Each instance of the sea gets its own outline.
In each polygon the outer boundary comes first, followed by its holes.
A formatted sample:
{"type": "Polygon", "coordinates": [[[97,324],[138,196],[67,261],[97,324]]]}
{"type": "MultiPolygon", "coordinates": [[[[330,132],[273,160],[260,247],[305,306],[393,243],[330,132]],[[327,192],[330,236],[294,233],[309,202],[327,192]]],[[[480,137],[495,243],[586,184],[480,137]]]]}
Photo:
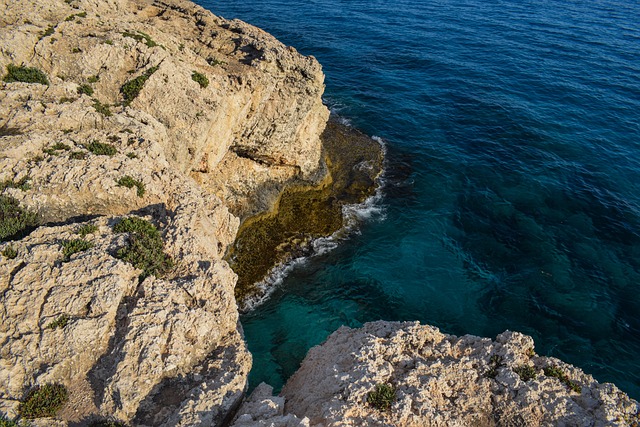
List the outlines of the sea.
{"type": "Polygon", "coordinates": [[[328,242],[329,248],[286,268],[269,299],[240,318],[254,363],[250,378],[251,388],[264,381],[279,389],[300,365],[307,351],[341,326],[358,327],[373,320],[416,321],[437,326],[445,333],[493,337],[506,330],[519,331],[535,338],[537,354],[556,357],[575,365],[602,382],[612,382],[635,399],[640,399],[640,1],[630,0],[196,0],[202,6],[227,19],[238,18],[262,28],[304,54],[317,57],[326,75],[325,104],[343,121],[382,141],[387,154],[380,195],[354,210],[364,221],[339,242],[328,242]]]}

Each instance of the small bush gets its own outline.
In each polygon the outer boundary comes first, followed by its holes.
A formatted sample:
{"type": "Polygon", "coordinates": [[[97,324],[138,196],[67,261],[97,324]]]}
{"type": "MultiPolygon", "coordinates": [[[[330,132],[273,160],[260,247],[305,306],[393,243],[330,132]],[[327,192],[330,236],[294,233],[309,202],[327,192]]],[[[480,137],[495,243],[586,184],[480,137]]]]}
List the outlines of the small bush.
{"type": "Polygon", "coordinates": [[[131,159],[135,159],[138,158],[137,154],[132,152],[128,152],[130,153],[127,153],[127,157],[131,159]]]}
{"type": "Polygon", "coordinates": [[[208,64],[212,66],[224,65],[227,63],[224,61],[218,60],[214,58],[210,57],[206,60],[208,64]]]}
{"type": "Polygon", "coordinates": [[[133,38],[135,40],[139,42],[144,42],[148,47],[152,47],[159,46],[155,41],[153,41],[149,35],[143,32],[133,33],[126,31],[121,34],[125,37],[133,38]]]}
{"type": "Polygon", "coordinates": [[[149,69],[143,74],[127,82],[121,87],[120,92],[122,93],[124,101],[123,104],[127,106],[138,96],[142,89],[143,89],[144,85],[151,75],[157,71],[159,67],[156,66],[149,69]]]}
{"type": "Polygon", "coordinates": [[[62,407],[68,399],[68,393],[66,387],[60,384],[48,384],[34,389],[27,395],[27,398],[19,406],[18,411],[21,416],[27,419],[31,419],[54,416],[62,407]]]}
{"type": "Polygon", "coordinates": [[[63,150],[67,151],[71,150],[71,147],[68,145],[61,142],[58,142],[51,147],[51,148],[55,150],[63,150]]]}
{"type": "Polygon", "coordinates": [[[23,191],[29,190],[31,187],[30,183],[29,185],[30,178],[26,176],[17,181],[18,182],[11,180],[5,180],[4,182],[0,183],[0,192],[7,188],[15,188],[19,189],[23,191]]]}
{"type": "Polygon", "coordinates": [[[529,365],[519,365],[512,370],[519,375],[522,381],[527,381],[533,379],[537,377],[536,371],[534,367],[529,365]]]}
{"type": "Polygon", "coordinates": [[[8,246],[2,251],[2,255],[7,258],[10,259],[14,259],[17,257],[18,253],[16,249],[12,246],[8,246]]]}
{"type": "Polygon", "coordinates": [[[83,11],[84,12],[81,12],[75,15],[78,17],[81,18],[85,18],[87,15],[87,13],[83,11]]]}
{"type": "Polygon", "coordinates": [[[94,99],[94,101],[93,108],[99,113],[107,117],[108,117],[112,116],[112,112],[110,110],[109,106],[101,103],[99,100],[94,99]]]}
{"type": "Polygon", "coordinates": [[[93,247],[95,245],[82,239],[75,239],[71,240],[65,240],[60,243],[63,249],[64,260],[67,261],[70,259],[71,255],[87,250],[93,247]]]}
{"type": "Polygon", "coordinates": [[[72,49],[72,53],[80,53],[81,51],[81,49],[76,47],[72,49]]]}
{"type": "Polygon", "coordinates": [[[502,366],[503,366],[503,357],[498,355],[492,355],[490,359],[490,361],[489,368],[485,374],[485,377],[493,379],[495,379],[498,373],[498,369],[502,366]]]}
{"type": "Polygon", "coordinates": [[[113,41],[110,39],[106,39],[104,42],[104,44],[111,45],[113,45],[113,41]]]}
{"type": "Polygon", "coordinates": [[[91,76],[87,79],[88,83],[92,83],[91,84],[95,83],[99,81],[99,76],[97,75],[93,75],[95,76],[91,76]]]}
{"type": "Polygon", "coordinates": [[[116,256],[126,262],[141,270],[140,280],[144,280],[147,276],[154,275],[159,276],[167,273],[173,266],[173,262],[171,258],[163,252],[163,242],[159,232],[155,226],[146,220],[134,217],[130,217],[122,220],[114,226],[114,232],[118,233],[125,232],[130,233],[128,245],[118,250],[116,256]]]}
{"type": "Polygon", "coordinates": [[[41,40],[46,37],[53,35],[55,31],[55,27],[53,25],[49,25],[49,26],[46,30],[42,32],[40,36],[40,40],[41,40]]]}
{"type": "Polygon", "coordinates": [[[199,72],[193,71],[191,76],[193,80],[199,84],[201,88],[205,88],[209,85],[209,81],[207,77],[199,72]]]}
{"type": "Polygon", "coordinates": [[[395,400],[395,393],[396,391],[394,387],[388,384],[379,384],[375,386],[375,390],[368,393],[367,398],[367,403],[377,409],[381,411],[388,411],[395,400]]]}
{"type": "Polygon", "coordinates": [[[13,82],[36,83],[45,85],[49,85],[49,81],[47,77],[43,72],[36,68],[19,66],[16,66],[10,63],[7,67],[7,73],[4,77],[4,81],[8,83],[13,82]]]}
{"type": "Polygon", "coordinates": [[[77,93],[81,95],[84,94],[91,96],[94,94],[94,90],[93,89],[90,85],[86,84],[83,84],[77,87],[77,93]]]}
{"type": "Polygon", "coordinates": [[[554,377],[558,379],[563,383],[571,390],[577,393],[581,393],[581,386],[574,382],[570,380],[568,376],[560,368],[553,366],[549,366],[544,368],[544,374],[549,377],[554,377]]]}
{"type": "Polygon", "coordinates": [[[63,329],[68,323],[70,319],[69,315],[63,314],[62,315],[58,317],[58,318],[47,325],[46,328],[49,329],[53,330],[58,329],[63,329]]]}
{"type": "Polygon", "coordinates": [[[111,156],[116,155],[117,151],[116,147],[110,144],[106,143],[102,143],[97,141],[93,141],[86,146],[87,150],[97,155],[106,155],[111,156]]]}
{"type": "Polygon", "coordinates": [[[0,427],[27,427],[27,424],[23,422],[21,423],[18,422],[14,420],[11,420],[4,415],[0,413],[0,427]]]}
{"type": "Polygon", "coordinates": [[[124,176],[117,181],[118,186],[123,186],[127,188],[132,188],[135,186],[137,189],[137,193],[138,197],[143,197],[145,193],[145,188],[144,183],[129,176],[124,176]]]}
{"type": "Polygon", "coordinates": [[[101,420],[99,421],[95,421],[90,424],[89,423],[89,427],[127,427],[127,425],[121,422],[110,420],[101,420]]]}
{"type": "Polygon", "coordinates": [[[65,97],[61,97],[59,101],[60,104],[76,102],[76,98],[65,97]]]}
{"type": "Polygon", "coordinates": [[[10,196],[0,196],[0,241],[5,241],[23,236],[29,229],[37,225],[37,214],[27,209],[21,208],[18,200],[10,196]]]}
{"type": "Polygon", "coordinates": [[[89,234],[92,234],[98,231],[98,227],[96,225],[92,224],[85,224],[80,227],[76,230],[76,234],[81,235],[79,236],[85,237],[89,234]]]}
{"type": "Polygon", "coordinates": [[[79,151],[74,151],[69,154],[69,158],[72,159],[77,160],[81,160],[85,159],[87,154],[85,152],[79,151]]]}

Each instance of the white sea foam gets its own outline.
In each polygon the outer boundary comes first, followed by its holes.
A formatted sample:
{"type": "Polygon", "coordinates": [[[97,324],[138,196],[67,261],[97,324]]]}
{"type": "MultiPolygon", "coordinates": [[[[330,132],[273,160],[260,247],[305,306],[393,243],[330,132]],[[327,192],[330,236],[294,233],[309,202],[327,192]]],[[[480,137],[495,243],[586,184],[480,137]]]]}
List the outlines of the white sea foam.
{"type": "MultiPolygon", "coordinates": [[[[307,255],[293,259],[273,267],[262,281],[255,284],[258,290],[256,295],[245,299],[243,306],[239,308],[244,312],[251,311],[266,301],[292,271],[307,262],[309,258],[323,255],[335,249],[343,242],[359,232],[362,222],[379,221],[385,220],[385,207],[383,203],[383,199],[385,184],[386,161],[384,161],[382,169],[376,180],[377,187],[375,193],[359,204],[344,205],[342,209],[344,218],[343,227],[336,231],[331,236],[314,239],[310,244],[307,255]]],[[[386,144],[380,137],[375,136],[371,138],[380,144],[385,160],[386,158],[386,144]]],[[[355,167],[367,167],[360,164],[355,167]]]]}

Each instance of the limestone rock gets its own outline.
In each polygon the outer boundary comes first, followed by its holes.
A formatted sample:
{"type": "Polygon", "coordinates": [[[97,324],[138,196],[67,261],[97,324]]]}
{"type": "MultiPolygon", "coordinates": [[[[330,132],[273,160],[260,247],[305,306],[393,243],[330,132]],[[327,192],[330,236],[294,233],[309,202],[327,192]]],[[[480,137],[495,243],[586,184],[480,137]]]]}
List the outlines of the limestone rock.
{"type": "Polygon", "coordinates": [[[273,388],[262,382],[251,394],[247,400],[242,405],[239,410],[232,427],[251,427],[255,426],[284,427],[309,427],[309,420],[305,416],[301,419],[292,414],[283,415],[285,400],[281,397],[272,396],[273,388]]]}
{"type": "Polygon", "coordinates": [[[467,335],[458,337],[441,333],[437,328],[413,322],[380,322],[366,323],[361,329],[341,328],[330,336],[325,343],[310,350],[301,367],[287,383],[281,394],[286,399],[285,412],[309,418],[311,426],[603,426],[626,426],[638,421],[639,405],[611,384],[600,384],[582,371],[557,359],[535,355],[533,339],[516,332],[504,332],[494,340],[467,335]],[[368,404],[368,395],[379,384],[388,384],[395,388],[395,400],[388,411],[381,411],[368,404]],[[529,380],[515,372],[522,366],[530,366],[537,377],[529,380]],[[555,367],[566,376],[566,382],[544,373],[547,367],[555,367]],[[574,384],[580,391],[571,390],[567,382],[574,384]]]}

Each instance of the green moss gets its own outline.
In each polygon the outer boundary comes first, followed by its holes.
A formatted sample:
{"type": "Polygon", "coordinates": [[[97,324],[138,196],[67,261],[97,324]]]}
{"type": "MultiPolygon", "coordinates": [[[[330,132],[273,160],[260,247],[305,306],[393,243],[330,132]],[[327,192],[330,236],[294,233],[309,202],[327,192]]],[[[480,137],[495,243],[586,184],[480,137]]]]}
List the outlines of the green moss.
{"type": "Polygon", "coordinates": [[[17,200],[10,196],[1,195],[0,198],[0,241],[5,241],[24,236],[29,230],[37,225],[37,214],[27,209],[22,208],[17,200]]]}
{"type": "Polygon", "coordinates": [[[125,232],[129,233],[128,245],[118,250],[116,256],[126,262],[141,270],[140,281],[151,275],[161,276],[169,272],[173,265],[173,261],[168,255],[163,252],[163,242],[159,232],[155,226],[146,220],[134,217],[130,217],[122,220],[114,226],[114,232],[118,233],[125,232]]]}
{"type": "Polygon", "coordinates": [[[99,113],[107,117],[108,117],[112,116],[112,112],[110,110],[109,106],[105,104],[103,104],[98,100],[94,99],[94,101],[93,108],[99,113]]]}
{"type": "Polygon", "coordinates": [[[567,374],[563,372],[560,368],[553,366],[549,366],[544,368],[544,374],[549,377],[554,377],[560,380],[564,384],[571,390],[577,393],[581,393],[581,386],[574,382],[570,380],[567,374]]]}
{"type": "Polygon", "coordinates": [[[99,229],[96,225],[92,224],[85,224],[80,227],[76,230],[76,234],[81,235],[79,236],[85,237],[89,234],[91,234],[95,233],[99,229]]]}
{"type": "Polygon", "coordinates": [[[46,75],[40,70],[36,68],[30,67],[16,66],[10,63],[7,67],[7,73],[4,77],[3,80],[8,83],[13,82],[36,83],[45,85],[49,85],[49,81],[46,75]]]}
{"type": "Polygon", "coordinates": [[[156,66],[149,69],[143,74],[127,82],[121,87],[120,91],[123,96],[123,104],[127,106],[138,96],[142,89],[143,89],[144,85],[151,75],[157,71],[159,67],[156,66]]]}
{"type": "Polygon", "coordinates": [[[386,411],[390,410],[391,406],[395,400],[396,396],[395,395],[396,391],[394,387],[388,384],[379,384],[375,386],[375,390],[368,393],[367,398],[367,403],[371,406],[381,411],[386,411]]]}
{"type": "Polygon", "coordinates": [[[534,367],[529,365],[520,365],[513,368],[513,371],[519,375],[522,381],[528,381],[537,377],[536,371],[534,367]]]}
{"type": "Polygon", "coordinates": [[[10,259],[14,259],[17,257],[18,253],[16,249],[13,246],[9,245],[2,251],[2,255],[7,258],[10,259]]]}
{"type": "Polygon", "coordinates": [[[118,186],[123,186],[127,188],[132,188],[135,186],[137,189],[137,193],[138,197],[143,197],[145,193],[145,184],[140,181],[135,179],[130,176],[125,176],[120,178],[117,182],[118,186]]]}
{"type": "Polygon", "coordinates": [[[53,330],[58,329],[63,329],[68,323],[70,319],[69,315],[63,314],[50,323],[45,328],[53,330]]]}
{"type": "Polygon", "coordinates": [[[84,94],[91,96],[94,94],[94,90],[93,89],[90,85],[86,84],[83,84],[77,87],[77,93],[81,95],[84,94]]]}
{"type": "Polygon", "coordinates": [[[113,156],[118,152],[116,147],[111,144],[98,142],[99,141],[93,141],[86,146],[87,150],[94,154],[99,155],[104,155],[113,156]]]}
{"type": "Polygon", "coordinates": [[[68,399],[68,393],[66,388],[60,384],[48,384],[31,390],[27,397],[19,406],[18,411],[21,416],[27,419],[31,419],[54,416],[62,407],[68,399]]]}
{"type": "Polygon", "coordinates": [[[12,180],[6,180],[0,184],[0,192],[8,188],[16,188],[26,192],[28,190],[32,187],[29,183],[31,177],[25,176],[16,182],[12,180]]]}
{"type": "Polygon", "coordinates": [[[87,250],[93,247],[95,245],[82,239],[74,239],[72,240],[65,240],[61,242],[61,245],[63,250],[64,260],[67,261],[70,259],[71,255],[87,250]]]}
{"type": "Polygon", "coordinates": [[[200,85],[201,88],[205,88],[209,85],[209,81],[207,77],[199,72],[193,71],[192,74],[191,78],[200,85]]]}

